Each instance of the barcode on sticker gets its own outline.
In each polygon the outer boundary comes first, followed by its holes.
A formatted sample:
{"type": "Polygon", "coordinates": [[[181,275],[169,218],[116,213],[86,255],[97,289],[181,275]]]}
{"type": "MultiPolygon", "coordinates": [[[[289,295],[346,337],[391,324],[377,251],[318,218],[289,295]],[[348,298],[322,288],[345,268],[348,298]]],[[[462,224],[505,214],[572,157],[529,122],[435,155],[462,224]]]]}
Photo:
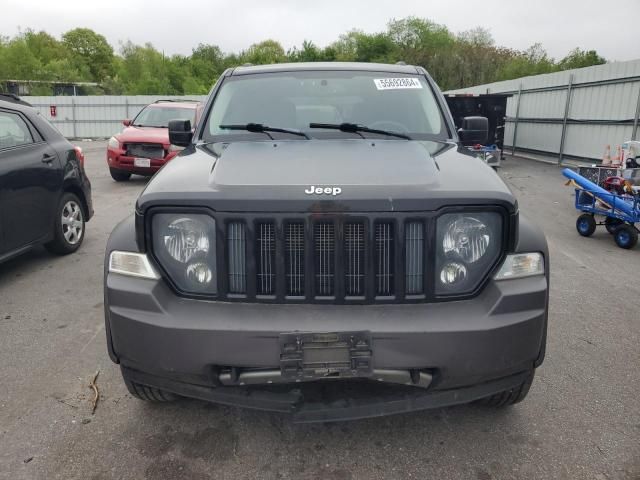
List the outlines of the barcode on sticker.
{"type": "Polygon", "coordinates": [[[374,79],[374,82],[378,90],[399,89],[421,89],[422,85],[417,78],[409,78],[406,77],[402,78],[392,78],[374,79]]]}

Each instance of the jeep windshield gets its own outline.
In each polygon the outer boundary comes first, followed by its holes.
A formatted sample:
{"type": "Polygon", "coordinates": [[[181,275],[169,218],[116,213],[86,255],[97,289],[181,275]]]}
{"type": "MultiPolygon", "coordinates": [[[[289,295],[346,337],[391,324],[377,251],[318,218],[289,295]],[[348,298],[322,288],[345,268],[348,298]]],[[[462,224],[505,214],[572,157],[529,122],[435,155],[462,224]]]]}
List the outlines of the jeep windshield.
{"type": "Polygon", "coordinates": [[[132,124],[133,126],[144,127],[148,127],[167,128],[169,120],[190,120],[192,125],[195,123],[195,116],[196,110],[191,108],[147,106],[135,118],[132,124]]]}
{"type": "MultiPolygon", "coordinates": [[[[360,138],[371,138],[395,140],[409,139],[424,140],[444,140],[450,137],[442,113],[431,87],[424,76],[385,72],[347,71],[296,71],[288,72],[247,74],[226,77],[218,91],[202,133],[202,139],[206,142],[245,140],[269,141],[267,136],[239,129],[231,131],[222,127],[229,125],[259,124],[273,128],[295,130],[315,139],[360,138]],[[365,128],[336,128],[336,125],[357,125],[365,128]],[[325,124],[327,128],[319,128],[317,124],[325,124]]],[[[281,131],[272,133],[276,139],[299,139],[293,134],[281,131]]]]}

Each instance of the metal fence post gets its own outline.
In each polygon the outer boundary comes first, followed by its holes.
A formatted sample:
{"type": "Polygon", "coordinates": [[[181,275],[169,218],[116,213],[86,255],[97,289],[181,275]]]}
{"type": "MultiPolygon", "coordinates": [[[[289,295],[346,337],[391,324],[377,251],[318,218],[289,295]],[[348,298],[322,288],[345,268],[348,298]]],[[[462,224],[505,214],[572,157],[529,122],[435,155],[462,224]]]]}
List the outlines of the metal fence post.
{"type": "Polygon", "coordinates": [[[517,140],[517,134],[519,114],[520,109],[520,105],[522,93],[522,84],[520,82],[518,92],[518,98],[516,107],[516,111],[514,129],[512,143],[512,157],[515,153],[516,146],[517,140]]]}
{"type": "Polygon", "coordinates": [[[76,106],[74,97],[71,97],[72,117],[73,138],[77,138],[76,117],[76,106]]]}
{"type": "Polygon", "coordinates": [[[638,127],[640,114],[640,83],[639,85],[638,96],[635,113],[633,127],[632,136],[631,140],[636,140],[637,138],[638,127]]]}
{"type": "Polygon", "coordinates": [[[129,119],[129,104],[128,97],[125,97],[125,119],[129,119]]]}
{"type": "Polygon", "coordinates": [[[571,100],[572,94],[573,74],[570,74],[569,77],[567,88],[565,107],[562,126],[561,136],[560,143],[558,160],[558,164],[561,165],[563,160],[565,142],[567,125],[567,121],[570,109],[571,100]]]}

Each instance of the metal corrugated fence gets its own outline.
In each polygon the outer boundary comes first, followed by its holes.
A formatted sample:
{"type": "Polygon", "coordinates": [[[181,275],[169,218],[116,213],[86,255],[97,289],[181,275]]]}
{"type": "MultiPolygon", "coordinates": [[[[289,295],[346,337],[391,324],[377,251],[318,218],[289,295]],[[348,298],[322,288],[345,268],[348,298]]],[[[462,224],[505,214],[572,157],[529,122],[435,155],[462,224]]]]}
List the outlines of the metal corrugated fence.
{"type": "Polygon", "coordinates": [[[193,95],[185,96],[148,96],[24,96],[24,100],[30,103],[64,135],[69,138],[107,138],[123,129],[122,120],[134,118],[143,107],[157,100],[164,99],[180,100],[184,99],[195,100],[204,100],[207,96],[197,96],[193,95]],[[51,107],[55,107],[56,116],[52,116],[51,107]]]}
{"type": "Polygon", "coordinates": [[[638,139],[638,119],[640,112],[640,60],[633,60],[522,78],[471,87],[447,92],[451,94],[470,93],[476,94],[495,93],[509,93],[514,95],[508,99],[504,144],[508,148],[558,156],[560,162],[564,156],[597,160],[601,159],[606,145],[616,146],[628,140],[638,139]]]}

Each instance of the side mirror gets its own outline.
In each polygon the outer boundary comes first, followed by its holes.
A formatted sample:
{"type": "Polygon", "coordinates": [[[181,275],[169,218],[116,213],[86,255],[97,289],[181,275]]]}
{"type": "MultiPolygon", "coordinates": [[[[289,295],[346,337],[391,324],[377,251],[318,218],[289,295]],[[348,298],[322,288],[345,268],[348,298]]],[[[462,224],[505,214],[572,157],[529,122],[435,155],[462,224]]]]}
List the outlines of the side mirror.
{"type": "Polygon", "coordinates": [[[130,126],[132,124],[132,120],[130,119],[126,119],[122,121],[122,124],[126,127],[130,126]]]}
{"type": "Polygon", "coordinates": [[[485,144],[488,138],[489,124],[487,117],[473,116],[463,118],[462,127],[458,131],[461,141],[464,145],[485,144]]]}
{"type": "Polygon", "coordinates": [[[186,147],[191,144],[193,133],[190,120],[172,120],[168,122],[169,140],[172,145],[186,147]]]}

